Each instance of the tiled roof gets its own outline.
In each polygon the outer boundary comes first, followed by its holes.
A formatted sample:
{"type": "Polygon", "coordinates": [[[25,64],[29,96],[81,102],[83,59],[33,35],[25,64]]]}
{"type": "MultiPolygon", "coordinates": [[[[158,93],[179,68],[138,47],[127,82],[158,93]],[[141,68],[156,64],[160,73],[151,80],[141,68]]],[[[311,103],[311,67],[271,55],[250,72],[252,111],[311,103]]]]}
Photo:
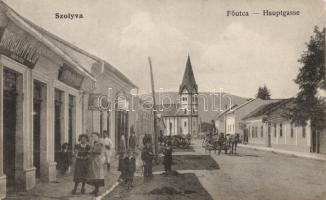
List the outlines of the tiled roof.
{"type": "Polygon", "coordinates": [[[243,120],[249,119],[250,118],[254,118],[262,116],[271,114],[272,112],[288,103],[292,101],[293,99],[294,98],[290,98],[288,99],[284,99],[274,102],[269,103],[261,106],[256,109],[244,117],[243,120]]]}

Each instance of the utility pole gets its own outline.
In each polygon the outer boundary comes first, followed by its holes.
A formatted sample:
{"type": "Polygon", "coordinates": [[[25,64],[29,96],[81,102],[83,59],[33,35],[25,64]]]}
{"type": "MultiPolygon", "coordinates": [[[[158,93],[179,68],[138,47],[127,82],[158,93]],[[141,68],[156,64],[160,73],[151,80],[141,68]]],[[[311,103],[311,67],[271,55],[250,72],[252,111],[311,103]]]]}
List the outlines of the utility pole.
{"type": "Polygon", "coordinates": [[[192,106],[193,102],[192,99],[193,101],[192,97],[193,99],[193,94],[191,91],[190,98],[190,135],[192,135],[192,124],[193,126],[192,121],[193,108],[193,104],[192,106]]]}
{"type": "Polygon", "coordinates": [[[148,60],[150,68],[151,84],[152,91],[153,103],[153,107],[154,123],[154,139],[155,155],[155,159],[157,162],[158,156],[158,142],[157,125],[157,113],[156,104],[155,93],[154,80],[152,66],[151,58],[149,57],[148,56],[148,60]]]}

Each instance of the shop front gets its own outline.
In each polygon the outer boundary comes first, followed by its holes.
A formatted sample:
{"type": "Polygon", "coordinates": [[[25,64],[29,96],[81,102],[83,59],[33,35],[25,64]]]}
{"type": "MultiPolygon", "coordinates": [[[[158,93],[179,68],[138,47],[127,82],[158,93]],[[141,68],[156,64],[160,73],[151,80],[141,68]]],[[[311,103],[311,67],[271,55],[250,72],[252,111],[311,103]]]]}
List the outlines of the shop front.
{"type": "Polygon", "coordinates": [[[134,123],[134,118],[130,114],[131,101],[132,97],[131,93],[133,89],[137,89],[137,86],[130,81],[127,77],[106,61],[104,61],[103,65],[94,65],[92,68],[92,74],[96,79],[96,86],[92,92],[86,95],[88,100],[84,103],[88,108],[84,123],[86,124],[85,133],[97,132],[103,134],[104,130],[108,133],[112,142],[112,150],[117,152],[121,135],[126,136],[126,144],[128,140],[130,128],[134,123]]]}
{"type": "Polygon", "coordinates": [[[116,97],[115,116],[116,120],[115,121],[115,137],[116,149],[114,150],[118,151],[121,147],[118,145],[122,144],[120,142],[122,136],[124,136],[125,137],[126,147],[128,147],[129,129],[129,112],[130,110],[129,105],[129,101],[127,97],[124,93],[118,93],[116,97]]]}
{"type": "Polygon", "coordinates": [[[0,199],[6,196],[7,192],[27,190],[31,189],[37,181],[44,181],[49,182],[57,179],[57,167],[60,161],[59,156],[62,144],[67,143],[71,151],[76,141],[77,134],[83,131],[83,95],[85,90],[93,87],[95,79],[71,59],[68,54],[62,51],[49,40],[46,40],[45,32],[40,33],[23,19],[1,2],[0,7],[0,121],[0,199]]]}

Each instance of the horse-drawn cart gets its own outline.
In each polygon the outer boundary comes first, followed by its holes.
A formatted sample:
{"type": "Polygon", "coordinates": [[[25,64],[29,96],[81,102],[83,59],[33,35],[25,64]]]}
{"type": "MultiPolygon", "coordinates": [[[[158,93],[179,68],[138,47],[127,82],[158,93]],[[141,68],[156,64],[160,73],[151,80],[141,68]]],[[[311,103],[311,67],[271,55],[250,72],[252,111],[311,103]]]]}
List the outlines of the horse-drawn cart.
{"type": "Polygon", "coordinates": [[[206,137],[204,137],[202,144],[202,146],[205,150],[210,152],[213,151],[216,153],[217,150],[219,155],[223,150],[225,154],[229,153],[231,154],[235,153],[236,149],[237,137],[235,136],[230,136],[224,137],[223,133],[219,133],[222,134],[218,136],[216,135],[206,135],[206,137]],[[235,150],[234,148],[235,146],[235,150]]]}

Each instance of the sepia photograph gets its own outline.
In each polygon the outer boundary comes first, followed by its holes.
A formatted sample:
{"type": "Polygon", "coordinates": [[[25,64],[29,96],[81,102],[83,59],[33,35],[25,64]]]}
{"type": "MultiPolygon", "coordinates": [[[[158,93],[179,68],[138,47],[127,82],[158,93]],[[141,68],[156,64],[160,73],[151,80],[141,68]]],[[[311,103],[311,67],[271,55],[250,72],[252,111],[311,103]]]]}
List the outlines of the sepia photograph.
{"type": "Polygon", "coordinates": [[[325,62],[326,0],[81,0],[0,0],[0,200],[223,200],[326,200],[326,67],[325,62]]]}

